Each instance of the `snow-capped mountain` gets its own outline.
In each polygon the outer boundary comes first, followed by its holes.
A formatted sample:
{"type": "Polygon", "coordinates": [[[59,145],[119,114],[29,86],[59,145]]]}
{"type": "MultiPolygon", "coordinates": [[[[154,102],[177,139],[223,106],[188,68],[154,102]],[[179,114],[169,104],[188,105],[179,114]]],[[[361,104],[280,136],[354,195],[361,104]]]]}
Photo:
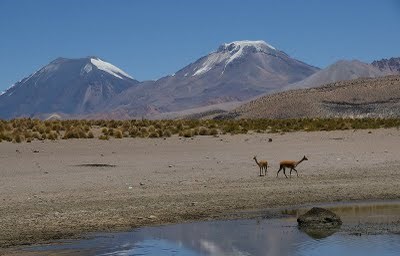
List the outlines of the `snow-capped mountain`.
{"type": "Polygon", "coordinates": [[[59,113],[76,115],[94,112],[108,100],[125,89],[135,86],[138,82],[125,72],[115,66],[96,57],[86,57],[88,58],[74,59],[58,58],[36,72],[16,83],[4,92],[0,97],[0,118],[10,118],[24,116],[26,117],[35,116],[45,113],[59,113]]]}
{"type": "MultiPolygon", "coordinates": [[[[268,54],[273,54],[277,53],[276,49],[272,46],[263,41],[237,41],[230,43],[226,43],[220,46],[217,51],[206,56],[199,66],[194,69],[192,76],[196,76],[204,74],[219,65],[223,65],[223,70],[221,74],[222,75],[229,64],[234,61],[238,61],[245,56],[248,51],[254,52],[258,52],[268,54]]],[[[184,74],[187,75],[188,73],[184,74]]]]}
{"type": "Polygon", "coordinates": [[[301,80],[319,70],[319,69],[289,57],[288,55],[263,41],[234,41],[234,42],[222,44],[217,50],[189,65],[176,73],[173,77],[185,77],[186,79],[192,77],[197,79],[207,75],[211,75],[215,76],[219,79],[223,79],[237,73],[240,68],[239,78],[246,79],[251,75],[259,76],[255,78],[262,76],[268,80],[274,80],[274,84],[261,86],[266,88],[277,87],[297,80],[301,80]],[[277,78],[283,74],[284,77],[277,78]]]}
{"type": "Polygon", "coordinates": [[[288,55],[263,41],[236,41],[223,44],[215,51],[201,58],[170,76],[165,77],[153,82],[148,82],[144,85],[129,89],[112,100],[108,108],[128,113],[129,116],[138,117],[148,114],[182,110],[227,102],[242,101],[304,79],[320,69],[292,58],[288,55]]]}

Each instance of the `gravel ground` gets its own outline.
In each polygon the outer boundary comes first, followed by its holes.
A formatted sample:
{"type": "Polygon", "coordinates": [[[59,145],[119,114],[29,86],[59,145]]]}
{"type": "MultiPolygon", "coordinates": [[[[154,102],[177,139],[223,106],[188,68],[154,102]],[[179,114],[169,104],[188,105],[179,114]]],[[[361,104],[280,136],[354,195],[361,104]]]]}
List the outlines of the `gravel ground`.
{"type": "Polygon", "coordinates": [[[263,209],[312,203],[363,200],[400,199],[400,131],[396,129],[346,131],[276,134],[255,134],[213,137],[150,139],[118,139],[103,141],[96,139],[51,141],[16,144],[0,142],[0,255],[8,251],[7,247],[47,242],[56,239],[78,237],[86,232],[127,230],[136,227],[199,220],[251,217],[252,213],[263,209]],[[276,178],[280,160],[287,159],[300,160],[304,154],[309,158],[298,166],[299,176],[287,179],[281,174],[276,178]],[[269,160],[268,175],[259,178],[259,170],[253,159],[254,154],[261,160],[269,160]]]}

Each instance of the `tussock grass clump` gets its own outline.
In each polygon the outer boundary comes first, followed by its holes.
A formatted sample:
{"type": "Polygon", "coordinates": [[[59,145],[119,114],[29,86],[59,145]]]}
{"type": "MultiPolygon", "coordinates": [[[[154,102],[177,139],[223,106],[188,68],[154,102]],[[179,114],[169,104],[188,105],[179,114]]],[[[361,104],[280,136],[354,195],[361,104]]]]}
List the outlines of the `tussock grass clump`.
{"type": "Polygon", "coordinates": [[[55,132],[53,131],[51,132],[47,135],[47,138],[50,140],[57,140],[58,138],[58,134],[55,132]]]}
{"type": "Polygon", "coordinates": [[[63,139],[81,138],[87,138],[87,136],[85,131],[82,126],[74,127],[73,126],[71,127],[65,131],[65,133],[63,137],[63,139]]]}
{"type": "Polygon", "coordinates": [[[22,135],[18,133],[19,134],[15,134],[13,140],[14,143],[21,143],[24,139],[22,135]]]}
{"type": "Polygon", "coordinates": [[[99,136],[99,139],[102,140],[109,140],[109,136],[107,135],[102,134],[102,135],[99,136]]]}
{"type": "Polygon", "coordinates": [[[213,127],[210,131],[210,135],[215,136],[219,134],[218,129],[214,128],[213,127]]]}
{"type": "Polygon", "coordinates": [[[156,138],[160,137],[158,133],[155,131],[151,132],[150,132],[148,136],[150,138],[156,138]]]}
{"type": "Polygon", "coordinates": [[[202,126],[202,127],[199,128],[199,135],[210,135],[210,130],[207,128],[202,126]]]}
{"type": "Polygon", "coordinates": [[[119,130],[115,130],[112,135],[116,138],[120,139],[123,138],[123,135],[121,131],[119,130]]]}
{"type": "Polygon", "coordinates": [[[133,137],[137,137],[139,132],[139,129],[135,126],[131,126],[133,127],[130,127],[128,131],[129,131],[129,136],[135,138],[133,137]]]}
{"type": "Polygon", "coordinates": [[[163,134],[164,137],[171,137],[172,136],[172,132],[168,129],[166,130],[165,131],[163,134]]]}
{"type": "Polygon", "coordinates": [[[192,129],[188,129],[183,131],[182,132],[182,136],[188,138],[192,137],[196,134],[194,134],[194,130],[192,129]]]}

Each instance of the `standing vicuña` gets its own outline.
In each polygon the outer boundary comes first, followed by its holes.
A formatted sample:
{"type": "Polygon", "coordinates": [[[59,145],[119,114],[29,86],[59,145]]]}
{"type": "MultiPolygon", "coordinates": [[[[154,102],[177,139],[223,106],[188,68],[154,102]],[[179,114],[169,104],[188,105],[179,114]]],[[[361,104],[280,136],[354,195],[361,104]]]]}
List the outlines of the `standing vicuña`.
{"type": "Polygon", "coordinates": [[[257,160],[257,156],[254,156],[253,158],[259,167],[260,169],[260,176],[264,176],[262,174],[262,170],[264,170],[264,175],[266,175],[267,170],[268,166],[268,162],[266,161],[262,161],[258,162],[257,160]]]}
{"type": "Polygon", "coordinates": [[[283,168],[283,172],[286,178],[288,178],[285,172],[285,167],[290,168],[290,178],[291,176],[292,170],[296,171],[297,176],[298,178],[298,173],[296,169],[294,168],[298,165],[303,161],[308,160],[306,156],[304,156],[300,161],[284,160],[280,162],[280,168],[277,173],[277,178],[279,173],[283,168]]]}

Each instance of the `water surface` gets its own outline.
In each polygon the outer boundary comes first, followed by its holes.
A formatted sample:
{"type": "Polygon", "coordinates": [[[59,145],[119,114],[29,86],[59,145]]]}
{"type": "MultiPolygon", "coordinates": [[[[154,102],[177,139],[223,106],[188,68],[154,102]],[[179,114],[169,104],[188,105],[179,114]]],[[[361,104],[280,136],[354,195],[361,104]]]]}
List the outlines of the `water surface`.
{"type": "MultiPolygon", "coordinates": [[[[145,255],[186,255],[191,256],[210,255],[214,256],[225,255],[306,255],[310,256],[317,255],[364,255],[379,256],[400,255],[400,235],[391,233],[375,235],[353,235],[337,229],[331,233],[320,236],[315,236],[297,229],[296,216],[310,208],[306,207],[298,209],[287,209],[282,211],[287,217],[276,219],[270,219],[261,217],[254,219],[198,222],[154,227],[146,227],[127,232],[108,234],[97,234],[87,240],[73,241],[64,244],[32,247],[26,248],[26,250],[35,252],[39,255],[130,255],[134,256],[145,255]]],[[[400,202],[383,202],[381,203],[332,204],[323,206],[331,209],[342,217],[344,225],[371,223],[388,223],[400,221],[400,202]]]]}

